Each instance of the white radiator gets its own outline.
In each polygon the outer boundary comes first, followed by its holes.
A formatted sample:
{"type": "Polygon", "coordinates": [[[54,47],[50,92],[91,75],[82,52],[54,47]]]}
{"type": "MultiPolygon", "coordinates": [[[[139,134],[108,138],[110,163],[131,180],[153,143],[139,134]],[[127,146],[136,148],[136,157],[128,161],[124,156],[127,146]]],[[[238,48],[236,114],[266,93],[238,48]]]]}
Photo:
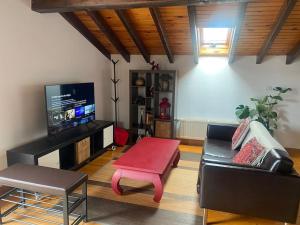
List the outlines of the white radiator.
{"type": "Polygon", "coordinates": [[[200,120],[194,119],[196,120],[188,119],[178,119],[177,122],[177,138],[187,139],[200,140],[204,140],[206,137],[207,126],[209,123],[228,124],[233,124],[237,122],[235,121],[228,121],[220,120],[222,121],[212,120],[200,120]]]}
{"type": "Polygon", "coordinates": [[[187,139],[200,140],[204,140],[206,136],[206,133],[208,121],[202,120],[193,120],[179,119],[177,125],[177,138],[187,139]]]}

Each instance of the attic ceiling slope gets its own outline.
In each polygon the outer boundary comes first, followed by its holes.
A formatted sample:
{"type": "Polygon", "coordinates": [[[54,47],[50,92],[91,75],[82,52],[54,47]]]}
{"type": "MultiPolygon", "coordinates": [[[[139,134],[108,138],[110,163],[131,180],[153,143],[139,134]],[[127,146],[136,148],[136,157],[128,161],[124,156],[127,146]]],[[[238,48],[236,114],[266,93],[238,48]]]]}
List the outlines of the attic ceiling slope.
{"type": "Polygon", "coordinates": [[[194,55],[195,64],[200,53],[195,46],[200,44],[202,28],[232,28],[236,30],[232,38],[231,49],[229,53],[229,62],[233,63],[238,56],[251,55],[261,55],[260,59],[267,55],[287,55],[287,64],[292,63],[299,56],[300,30],[300,0],[266,0],[232,1],[210,0],[205,4],[199,0],[166,0],[162,1],[156,0],[140,0],[136,1],[112,0],[32,0],[33,6],[42,6],[54,13],[54,5],[59,10],[66,6],[63,10],[73,10],[72,15],[73,20],[80,24],[80,28],[73,25],[80,32],[105,55],[109,58],[111,54],[121,53],[128,62],[131,54],[143,55],[146,62],[150,61],[150,55],[167,55],[172,63],[175,55],[194,55]],[[111,6],[120,2],[127,4],[127,8],[123,9],[111,6]],[[100,5],[100,9],[92,10],[88,7],[96,8],[100,5]],[[138,8],[132,7],[139,3],[138,8]],[[104,5],[111,8],[103,9],[104,5]],[[79,10],[81,6],[85,10],[79,10]],[[155,5],[160,7],[151,7],[155,5]]]}
{"type": "Polygon", "coordinates": [[[32,10],[38,12],[42,13],[59,12],[66,12],[82,10],[88,10],[111,9],[120,9],[133,8],[156,7],[170,6],[183,5],[199,5],[213,3],[226,3],[248,2],[252,0],[31,0],[31,6],[32,10]]]}
{"type": "Polygon", "coordinates": [[[266,39],[263,44],[261,49],[258,54],[257,57],[256,63],[258,64],[262,63],[263,60],[266,55],[271,47],[279,32],[281,31],[282,27],[285,23],[290,14],[293,10],[296,4],[297,0],[288,0],[284,2],[282,7],[279,13],[278,17],[266,39]]]}

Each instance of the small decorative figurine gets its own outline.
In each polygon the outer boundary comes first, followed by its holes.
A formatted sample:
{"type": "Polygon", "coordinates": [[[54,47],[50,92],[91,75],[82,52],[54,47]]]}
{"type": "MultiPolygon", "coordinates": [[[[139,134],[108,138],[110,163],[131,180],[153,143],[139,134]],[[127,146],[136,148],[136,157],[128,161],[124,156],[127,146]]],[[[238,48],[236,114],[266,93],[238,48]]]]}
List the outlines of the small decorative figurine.
{"type": "Polygon", "coordinates": [[[152,70],[159,70],[159,64],[157,64],[159,63],[155,64],[155,61],[153,61],[148,64],[152,65],[152,70]]]}
{"type": "Polygon", "coordinates": [[[167,120],[171,119],[170,118],[170,109],[171,105],[168,100],[168,98],[164,97],[160,103],[160,119],[167,120]]]}
{"type": "Polygon", "coordinates": [[[147,88],[146,92],[146,96],[149,97],[153,97],[154,95],[154,90],[155,92],[154,87],[152,84],[152,86],[147,88]]]}

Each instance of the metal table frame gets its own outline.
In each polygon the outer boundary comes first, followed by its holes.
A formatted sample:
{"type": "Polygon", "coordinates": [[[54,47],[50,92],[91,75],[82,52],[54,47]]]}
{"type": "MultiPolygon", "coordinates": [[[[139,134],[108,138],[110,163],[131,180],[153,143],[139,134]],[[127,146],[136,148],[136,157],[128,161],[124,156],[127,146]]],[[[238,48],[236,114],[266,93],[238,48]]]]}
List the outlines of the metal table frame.
{"type": "MultiPolygon", "coordinates": [[[[52,224],[61,224],[54,221],[49,220],[40,218],[36,216],[32,216],[16,212],[20,208],[32,208],[29,210],[34,211],[34,209],[43,210],[47,211],[42,215],[55,215],[62,214],[63,218],[63,225],[69,225],[70,220],[70,216],[76,217],[75,218],[71,225],[76,225],[83,221],[87,222],[88,218],[87,207],[87,179],[82,181],[73,186],[73,188],[67,192],[62,196],[55,196],[47,195],[47,193],[39,194],[41,193],[34,193],[29,190],[25,190],[16,188],[12,188],[11,190],[0,196],[0,200],[14,205],[3,212],[0,212],[0,225],[4,224],[3,223],[3,218],[8,216],[13,213],[17,215],[39,221],[40,222],[52,224]],[[58,204],[47,203],[44,199],[48,200],[53,199],[59,199],[62,204],[58,203],[58,204]],[[82,194],[74,194],[75,189],[81,186],[82,184],[82,194]],[[81,214],[74,213],[74,210],[78,208],[81,204],[81,214]],[[44,204],[50,207],[41,206],[38,204],[44,204]],[[35,203],[27,203],[32,200],[35,203]],[[13,199],[17,199],[19,200],[11,200],[13,199]]],[[[13,221],[30,225],[37,225],[34,223],[26,222],[19,219],[11,218],[9,219],[13,221]]],[[[42,214],[41,212],[36,211],[34,212],[42,214]]]]}

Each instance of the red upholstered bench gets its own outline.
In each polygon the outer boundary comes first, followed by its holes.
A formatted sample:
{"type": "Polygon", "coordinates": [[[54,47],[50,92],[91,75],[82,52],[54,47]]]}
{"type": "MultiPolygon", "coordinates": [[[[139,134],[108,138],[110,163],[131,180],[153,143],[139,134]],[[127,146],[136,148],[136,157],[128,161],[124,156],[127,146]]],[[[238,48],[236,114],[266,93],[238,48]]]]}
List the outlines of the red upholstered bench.
{"type": "Polygon", "coordinates": [[[139,180],[148,181],[154,183],[155,192],[154,201],[158,203],[161,199],[163,192],[163,182],[165,177],[168,173],[171,167],[176,167],[178,162],[180,158],[180,154],[178,148],[180,141],[176,140],[162,139],[156,138],[146,137],[136,144],[114,163],[113,166],[117,169],[112,178],[112,188],[114,192],[121,195],[122,194],[122,190],[119,184],[120,179],[123,177],[139,180]]]}

